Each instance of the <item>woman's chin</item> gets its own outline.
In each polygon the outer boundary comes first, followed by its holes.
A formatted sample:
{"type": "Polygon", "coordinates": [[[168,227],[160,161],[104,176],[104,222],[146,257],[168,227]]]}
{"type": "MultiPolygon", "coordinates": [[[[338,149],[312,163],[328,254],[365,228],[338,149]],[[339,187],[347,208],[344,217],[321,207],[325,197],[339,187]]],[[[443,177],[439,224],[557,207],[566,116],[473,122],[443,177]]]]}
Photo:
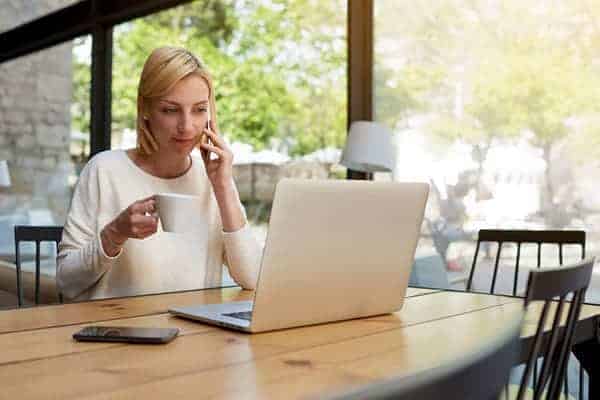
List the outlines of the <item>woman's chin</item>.
{"type": "Polygon", "coordinates": [[[194,140],[191,140],[187,141],[175,141],[172,143],[172,147],[173,151],[179,154],[188,154],[193,150],[195,142],[194,140]]]}

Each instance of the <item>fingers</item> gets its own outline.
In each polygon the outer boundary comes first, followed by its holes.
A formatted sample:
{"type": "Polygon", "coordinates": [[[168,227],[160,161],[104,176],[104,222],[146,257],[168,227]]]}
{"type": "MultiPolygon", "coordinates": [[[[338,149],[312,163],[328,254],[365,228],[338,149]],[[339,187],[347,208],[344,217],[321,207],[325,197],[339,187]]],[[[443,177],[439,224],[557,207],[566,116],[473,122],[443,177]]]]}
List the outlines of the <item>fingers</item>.
{"type": "Polygon", "coordinates": [[[132,225],[139,227],[143,229],[150,228],[156,225],[158,220],[158,217],[153,215],[146,215],[136,214],[131,216],[131,221],[132,225]]]}
{"type": "Polygon", "coordinates": [[[200,134],[200,144],[208,144],[208,140],[207,129],[200,134]]]}
{"type": "Polygon", "coordinates": [[[142,239],[149,236],[153,234],[157,231],[158,225],[158,217],[154,216],[135,214],[130,217],[131,227],[131,233],[134,238],[142,239]]]}
{"type": "Polygon", "coordinates": [[[207,152],[207,156],[212,152],[218,155],[219,157],[220,158],[227,159],[228,155],[228,153],[222,149],[213,145],[207,144],[201,144],[201,148],[207,152]]]}
{"type": "Polygon", "coordinates": [[[149,197],[135,202],[129,207],[130,214],[139,214],[143,215],[147,214],[152,214],[156,212],[156,201],[153,195],[149,197]]]}
{"type": "Polygon", "coordinates": [[[223,138],[215,133],[213,130],[205,129],[204,132],[207,137],[217,146],[224,149],[227,149],[227,145],[223,138]]]}
{"type": "Polygon", "coordinates": [[[205,163],[211,161],[210,156],[210,152],[217,154],[219,157],[221,159],[232,162],[233,160],[233,155],[223,138],[216,134],[215,132],[205,128],[204,133],[207,139],[206,144],[203,140],[200,145],[201,153],[203,157],[205,163]],[[210,139],[210,143],[209,144],[208,139],[210,139]]]}

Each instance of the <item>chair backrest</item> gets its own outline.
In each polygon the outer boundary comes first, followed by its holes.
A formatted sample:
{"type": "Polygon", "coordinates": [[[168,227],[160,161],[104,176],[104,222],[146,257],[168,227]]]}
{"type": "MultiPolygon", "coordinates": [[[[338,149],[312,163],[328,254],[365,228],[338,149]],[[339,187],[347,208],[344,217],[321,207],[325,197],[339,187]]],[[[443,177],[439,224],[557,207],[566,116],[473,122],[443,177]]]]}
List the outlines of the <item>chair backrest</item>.
{"type": "Polygon", "coordinates": [[[561,385],[564,380],[574,332],[586,290],[589,285],[594,264],[594,257],[568,267],[530,271],[525,306],[528,307],[532,302],[543,301],[543,307],[523,375],[517,398],[519,400],[524,398],[529,379],[539,357],[543,357],[543,363],[539,377],[533,379],[534,399],[539,399],[545,392],[547,400],[559,399],[561,385]],[[545,338],[543,334],[546,323],[552,313],[552,329],[549,337],[545,338]],[[565,326],[561,327],[561,319],[565,308],[567,308],[565,326]],[[568,296],[572,296],[569,302],[565,303],[568,296]],[[558,297],[558,302],[552,300],[558,297]]]}
{"type": "Polygon", "coordinates": [[[519,317],[505,327],[492,342],[475,349],[466,357],[455,362],[408,377],[391,379],[380,382],[334,397],[335,400],[356,400],[360,399],[387,400],[436,400],[440,399],[451,400],[497,400],[508,379],[511,367],[517,362],[520,350],[519,341],[522,319],[522,313],[519,317]]]}
{"type": "Polygon", "coordinates": [[[532,243],[537,244],[537,267],[541,268],[541,248],[542,244],[554,244],[558,245],[559,253],[559,265],[563,266],[563,246],[568,244],[581,246],[581,258],[585,259],[585,253],[586,235],[585,231],[571,230],[509,230],[483,229],[479,230],[476,248],[467,284],[467,291],[471,290],[479,252],[481,243],[486,242],[493,242],[498,243],[490,291],[489,293],[494,293],[503,243],[516,243],[517,247],[517,251],[512,291],[512,295],[516,297],[519,271],[519,266],[521,255],[521,245],[524,243],[532,243]]]}
{"type": "MultiPolygon", "coordinates": [[[[55,242],[57,246],[61,240],[63,228],[62,226],[37,226],[15,225],[14,229],[15,243],[16,272],[17,276],[17,287],[18,307],[22,306],[24,301],[23,292],[23,285],[21,279],[21,265],[20,242],[35,242],[35,264],[36,268],[35,273],[35,304],[39,304],[40,284],[40,242],[55,242]]],[[[62,297],[59,293],[59,298],[62,302],[62,297]]]]}

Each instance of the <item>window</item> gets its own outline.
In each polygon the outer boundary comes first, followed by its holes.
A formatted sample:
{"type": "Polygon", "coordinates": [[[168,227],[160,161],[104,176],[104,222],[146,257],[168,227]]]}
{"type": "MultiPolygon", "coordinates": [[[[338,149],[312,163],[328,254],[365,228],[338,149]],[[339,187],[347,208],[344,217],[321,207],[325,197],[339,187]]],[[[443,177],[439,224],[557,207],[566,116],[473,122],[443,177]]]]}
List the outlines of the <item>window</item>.
{"type": "MultiPolygon", "coordinates": [[[[557,229],[582,229],[588,232],[587,254],[599,247],[597,222],[600,217],[600,195],[596,183],[599,177],[600,136],[598,132],[600,89],[600,62],[595,23],[600,15],[600,7],[581,0],[556,1],[551,4],[519,0],[503,1],[375,1],[374,112],[377,120],[394,129],[398,158],[394,180],[424,180],[432,185],[417,261],[434,271],[429,285],[462,288],[474,251],[473,241],[480,228],[557,229]]],[[[507,249],[501,275],[512,278],[513,250],[507,249]]],[[[524,249],[522,266],[536,266],[536,249],[524,249]]],[[[474,280],[475,289],[489,290],[490,277],[484,273],[474,280]]],[[[543,251],[542,264],[558,265],[557,251],[543,251]]],[[[600,302],[600,286],[593,282],[588,294],[588,301],[600,302]]],[[[567,250],[565,262],[578,260],[581,252],[575,248],[567,250]]],[[[490,271],[493,259],[484,257],[477,263],[490,271]]],[[[509,293],[512,282],[499,282],[499,291],[509,293]]],[[[523,268],[519,286],[525,286],[527,268],[523,268]]]]}
{"type": "MultiPolygon", "coordinates": [[[[0,65],[0,90],[2,94],[0,101],[0,160],[7,161],[11,186],[0,187],[0,268],[14,268],[14,225],[63,225],[66,218],[74,185],[81,167],[89,154],[89,141],[90,37],[82,37],[0,65]]],[[[53,244],[42,248],[42,274],[55,275],[53,244]]],[[[32,255],[34,244],[24,244],[21,249],[25,261],[24,270],[35,268],[32,255]]],[[[0,290],[15,292],[15,281],[2,281],[0,290]]]]}

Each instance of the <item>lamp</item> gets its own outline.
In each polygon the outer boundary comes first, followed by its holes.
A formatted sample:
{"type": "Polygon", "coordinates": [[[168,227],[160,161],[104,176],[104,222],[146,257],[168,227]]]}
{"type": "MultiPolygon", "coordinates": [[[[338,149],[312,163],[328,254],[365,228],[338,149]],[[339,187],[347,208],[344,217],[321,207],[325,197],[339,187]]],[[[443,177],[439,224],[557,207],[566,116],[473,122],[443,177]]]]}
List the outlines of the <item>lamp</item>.
{"type": "Polygon", "coordinates": [[[6,160],[0,160],[0,187],[10,187],[11,185],[11,181],[9,171],[8,164],[6,160]]]}
{"type": "Polygon", "coordinates": [[[352,170],[370,173],[377,172],[388,172],[392,171],[394,163],[394,151],[392,143],[391,131],[385,126],[375,122],[369,121],[356,121],[351,124],[346,143],[340,163],[348,168],[352,170]]]}

